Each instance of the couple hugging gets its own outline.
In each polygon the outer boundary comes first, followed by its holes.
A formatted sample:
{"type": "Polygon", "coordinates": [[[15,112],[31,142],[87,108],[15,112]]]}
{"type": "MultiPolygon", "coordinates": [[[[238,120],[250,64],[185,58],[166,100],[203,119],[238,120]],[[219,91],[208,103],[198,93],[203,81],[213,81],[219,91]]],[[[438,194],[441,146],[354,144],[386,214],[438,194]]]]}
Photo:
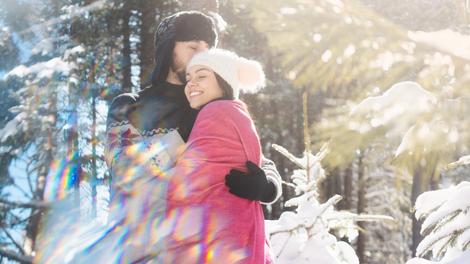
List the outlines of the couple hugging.
{"type": "Polygon", "coordinates": [[[265,233],[263,212],[260,203],[270,204],[276,201],[281,195],[281,180],[273,163],[263,157],[258,136],[255,127],[245,104],[238,99],[240,92],[253,93],[265,86],[265,76],[258,62],[239,57],[235,53],[215,48],[217,41],[217,34],[212,19],[199,12],[179,12],[164,19],[155,33],[155,67],[152,73],[152,86],[136,93],[124,94],[116,97],[109,108],[105,148],[105,156],[113,182],[111,189],[109,223],[115,223],[118,228],[113,231],[121,234],[127,242],[117,246],[122,254],[120,263],[273,263],[272,251],[265,233]]]}

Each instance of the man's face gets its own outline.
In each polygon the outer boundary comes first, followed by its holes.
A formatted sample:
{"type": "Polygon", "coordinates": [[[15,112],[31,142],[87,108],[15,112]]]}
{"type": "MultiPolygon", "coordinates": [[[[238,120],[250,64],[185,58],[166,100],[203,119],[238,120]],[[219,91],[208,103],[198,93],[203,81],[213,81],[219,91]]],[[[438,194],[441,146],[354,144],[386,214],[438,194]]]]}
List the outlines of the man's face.
{"type": "Polygon", "coordinates": [[[206,42],[202,41],[190,41],[186,42],[176,42],[175,47],[173,51],[172,58],[171,71],[176,74],[179,80],[182,84],[186,83],[186,67],[187,65],[194,55],[202,51],[208,50],[210,47],[206,42]]]}

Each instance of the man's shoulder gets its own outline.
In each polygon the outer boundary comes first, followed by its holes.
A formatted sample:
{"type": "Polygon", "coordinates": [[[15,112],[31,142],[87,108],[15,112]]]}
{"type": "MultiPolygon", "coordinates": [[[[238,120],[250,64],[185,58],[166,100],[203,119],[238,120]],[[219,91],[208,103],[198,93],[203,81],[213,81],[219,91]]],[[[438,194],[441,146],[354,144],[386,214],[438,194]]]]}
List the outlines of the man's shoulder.
{"type": "Polygon", "coordinates": [[[118,107],[124,105],[131,104],[137,101],[139,98],[140,97],[138,93],[123,93],[117,96],[113,99],[111,104],[111,108],[118,107]]]}
{"type": "Polygon", "coordinates": [[[152,86],[150,86],[146,88],[137,92],[125,93],[123,93],[119,95],[114,98],[111,105],[119,106],[123,105],[132,104],[138,101],[146,96],[151,90],[152,86]]]}

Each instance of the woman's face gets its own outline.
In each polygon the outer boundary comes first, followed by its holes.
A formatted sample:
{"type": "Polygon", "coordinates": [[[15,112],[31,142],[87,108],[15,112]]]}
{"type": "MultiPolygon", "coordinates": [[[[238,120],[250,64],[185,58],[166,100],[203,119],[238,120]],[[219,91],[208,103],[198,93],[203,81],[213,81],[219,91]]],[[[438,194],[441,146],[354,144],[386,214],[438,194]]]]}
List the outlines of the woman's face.
{"type": "Polygon", "coordinates": [[[223,91],[219,85],[216,79],[215,74],[211,69],[205,66],[199,65],[194,65],[189,68],[186,74],[186,79],[187,83],[185,87],[185,94],[190,104],[191,108],[198,109],[205,104],[215,99],[219,98],[223,96],[223,91]]]}

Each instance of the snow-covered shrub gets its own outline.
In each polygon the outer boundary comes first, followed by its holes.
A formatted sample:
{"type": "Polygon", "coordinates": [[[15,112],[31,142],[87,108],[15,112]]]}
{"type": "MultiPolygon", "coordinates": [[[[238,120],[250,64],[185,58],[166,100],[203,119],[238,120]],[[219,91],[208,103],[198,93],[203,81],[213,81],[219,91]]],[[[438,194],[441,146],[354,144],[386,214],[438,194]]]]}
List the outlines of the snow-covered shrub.
{"type": "Polygon", "coordinates": [[[297,158],[283,147],[273,144],[274,148],[301,168],[293,171],[292,183],[285,183],[294,188],[298,196],[287,201],[284,206],[297,206],[295,212],[288,211],[281,214],[279,220],[266,220],[266,231],[269,237],[273,249],[277,264],[290,263],[300,264],[304,263],[327,264],[359,264],[359,260],[353,248],[346,242],[338,241],[336,237],[329,233],[334,228],[341,237],[346,237],[351,241],[358,236],[359,227],[355,225],[354,221],[394,220],[392,217],[376,215],[359,215],[348,212],[339,212],[334,210],[333,206],[343,198],[339,195],[335,195],[322,205],[317,199],[319,195],[318,190],[320,183],[326,176],[320,162],[329,152],[327,142],[315,156],[310,153],[310,137],[308,131],[308,126],[306,94],[303,94],[303,102],[305,152],[303,158],[297,158]]]}
{"type": "Polygon", "coordinates": [[[278,220],[272,221],[266,220],[266,229],[270,239],[276,259],[276,263],[294,263],[299,264],[303,263],[330,264],[358,264],[359,261],[354,249],[346,242],[338,241],[336,237],[329,233],[332,229],[337,230],[340,236],[347,237],[350,241],[357,237],[358,229],[353,221],[388,220],[393,220],[393,218],[384,216],[360,215],[348,212],[335,211],[333,206],[343,198],[338,195],[333,196],[325,204],[320,204],[317,199],[318,195],[317,188],[320,182],[326,175],[319,161],[329,152],[325,146],[316,156],[306,152],[303,158],[296,158],[281,146],[273,145],[274,148],[299,165],[302,169],[294,171],[292,176],[293,184],[289,184],[299,196],[286,201],[285,206],[298,206],[295,212],[288,211],[283,213],[278,220]]]}

